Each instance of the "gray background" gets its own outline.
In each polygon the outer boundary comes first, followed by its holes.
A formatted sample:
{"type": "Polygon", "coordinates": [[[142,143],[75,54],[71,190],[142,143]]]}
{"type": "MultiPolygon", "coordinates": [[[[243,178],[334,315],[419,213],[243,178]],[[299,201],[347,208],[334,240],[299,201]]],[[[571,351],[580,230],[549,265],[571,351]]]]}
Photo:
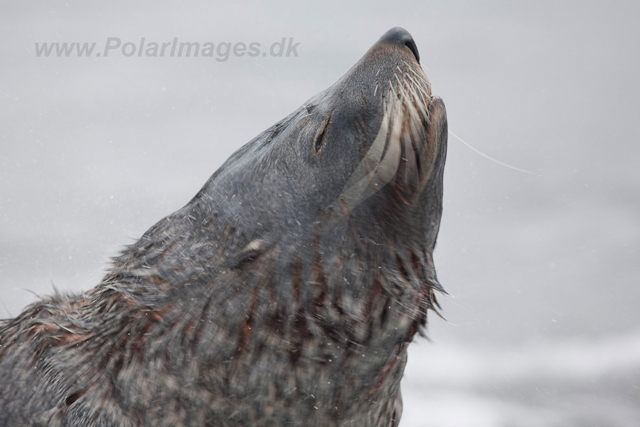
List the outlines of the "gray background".
{"type": "Polygon", "coordinates": [[[431,315],[429,338],[412,345],[403,388],[406,426],[636,426],[640,424],[640,282],[639,118],[640,34],[638,2],[386,2],[335,1],[264,3],[255,1],[229,3],[77,2],[2,2],[0,22],[0,317],[14,316],[39,293],[88,289],[98,284],[110,257],[161,218],[184,205],[233,151],[339,78],[389,28],[400,25],[412,32],[435,92],[446,101],[450,130],[490,156],[536,173],[530,176],[490,162],[451,137],[445,181],[445,210],[436,258],[440,280],[451,295],[440,297],[448,322],[431,315]],[[129,58],[113,53],[107,58],[37,58],[34,42],[96,42],[101,50],[108,36],[138,43],[141,36],[150,41],[259,42],[266,46],[287,36],[300,43],[297,58],[231,57],[224,63],[210,58],[129,58]]]}

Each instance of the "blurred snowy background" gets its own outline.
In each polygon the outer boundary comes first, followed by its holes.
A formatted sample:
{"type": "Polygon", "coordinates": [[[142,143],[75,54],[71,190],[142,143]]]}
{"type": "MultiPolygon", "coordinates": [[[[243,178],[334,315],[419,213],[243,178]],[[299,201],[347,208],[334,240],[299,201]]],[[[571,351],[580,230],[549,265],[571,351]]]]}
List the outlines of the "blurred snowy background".
{"type": "Polygon", "coordinates": [[[358,2],[333,1],[264,3],[259,1],[166,3],[142,2],[2,2],[0,12],[0,317],[16,315],[39,294],[51,293],[53,284],[63,290],[86,290],[98,284],[109,258],[164,216],[184,205],[232,152],[336,80],[389,28],[402,25],[413,34],[434,90],[447,104],[450,129],[486,154],[536,173],[529,176],[487,161],[451,137],[445,181],[445,210],[436,258],[440,280],[451,295],[440,297],[448,323],[431,315],[429,331],[432,342],[421,340],[412,346],[403,388],[405,404],[403,426],[461,427],[580,426],[635,427],[640,425],[640,88],[640,2],[389,1],[358,2]],[[299,42],[298,57],[231,57],[223,62],[201,57],[127,57],[114,53],[107,57],[36,57],[35,42],[96,42],[100,51],[109,36],[136,43],[143,37],[151,41],[258,42],[267,45],[288,36],[299,42]]]}

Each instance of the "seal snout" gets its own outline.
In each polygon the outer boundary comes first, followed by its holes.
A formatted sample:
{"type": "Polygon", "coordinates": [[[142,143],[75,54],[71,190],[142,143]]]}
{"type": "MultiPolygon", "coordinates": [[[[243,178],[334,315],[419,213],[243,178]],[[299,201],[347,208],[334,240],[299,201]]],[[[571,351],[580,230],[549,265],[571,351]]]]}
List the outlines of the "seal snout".
{"type": "Polygon", "coordinates": [[[380,38],[379,42],[384,42],[395,43],[403,45],[410,49],[415,57],[417,62],[420,63],[420,58],[417,46],[411,35],[408,31],[401,27],[394,27],[388,31],[380,38]]]}

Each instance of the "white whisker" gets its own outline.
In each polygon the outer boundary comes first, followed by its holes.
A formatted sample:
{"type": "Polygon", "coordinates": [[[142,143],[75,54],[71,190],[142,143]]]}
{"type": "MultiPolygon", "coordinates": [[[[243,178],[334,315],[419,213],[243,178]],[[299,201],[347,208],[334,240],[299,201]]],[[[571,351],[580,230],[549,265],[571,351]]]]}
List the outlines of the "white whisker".
{"type": "MultiPolygon", "coordinates": [[[[333,204],[335,212],[348,215],[356,206],[379,191],[396,177],[401,164],[405,162],[403,183],[417,189],[428,168],[424,158],[427,152],[427,126],[430,120],[428,107],[430,103],[430,84],[427,79],[406,63],[406,70],[396,65],[392,77],[387,80],[388,90],[380,90],[382,101],[383,117],[375,139],[352,174],[337,200],[333,204]]],[[[374,96],[377,96],[380,85],[379,80],[374,87],[374,96]]]]}

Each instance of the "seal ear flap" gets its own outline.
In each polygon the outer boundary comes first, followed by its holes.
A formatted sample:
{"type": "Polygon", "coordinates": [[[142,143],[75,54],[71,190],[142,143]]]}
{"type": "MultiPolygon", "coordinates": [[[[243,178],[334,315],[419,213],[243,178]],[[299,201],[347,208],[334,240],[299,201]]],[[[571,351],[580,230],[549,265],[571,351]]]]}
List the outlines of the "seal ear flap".
{"type": "Polygon", "coordinates": [[[248,244],[241,250],[230,257],[228,261],[228,265],[231,270],[234,270],[238,269],[247,263],[255,260],[274,244],[274,242],[261,239],[255,239],[248,244]]]}

